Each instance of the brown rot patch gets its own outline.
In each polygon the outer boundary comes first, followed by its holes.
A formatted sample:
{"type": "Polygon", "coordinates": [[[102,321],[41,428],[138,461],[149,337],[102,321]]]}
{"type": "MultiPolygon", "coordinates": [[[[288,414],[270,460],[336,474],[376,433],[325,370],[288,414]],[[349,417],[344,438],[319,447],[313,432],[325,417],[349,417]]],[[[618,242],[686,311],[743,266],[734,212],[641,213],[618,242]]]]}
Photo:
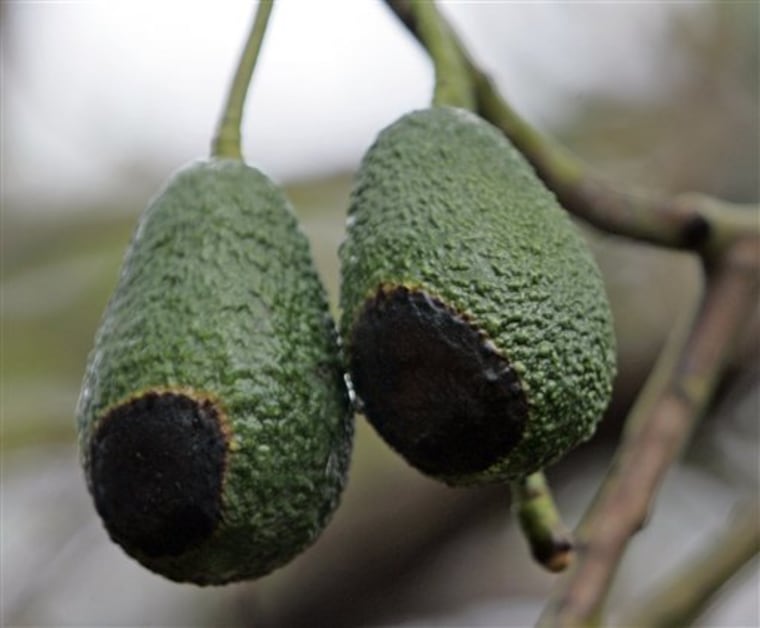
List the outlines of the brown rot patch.
{"type": "Polygon", "coordinates": [[[221,520],[222,490],[226,460],[227,443],[221,410],[208,398],[196,397],[191,391],[149,391],[112,408],[101,419],[91,442],[89,454],[89,468],[95,505],[111,537],[128,550],[137,551],[151,557],[175,556],[207,539],[221,520]]]}
{"type": "Polygon", "coordinates": [[[351,376],[368,418],[383,438],[417,468],[430,474],[451,476],[482,471],[507,455],[520,441],[528,413],[528,405],[517,375],[491,342],[463,316],[439,300],[421,291],[399,286],[383,287],[367,301],[353,328],[349,350],[351,376]]]}

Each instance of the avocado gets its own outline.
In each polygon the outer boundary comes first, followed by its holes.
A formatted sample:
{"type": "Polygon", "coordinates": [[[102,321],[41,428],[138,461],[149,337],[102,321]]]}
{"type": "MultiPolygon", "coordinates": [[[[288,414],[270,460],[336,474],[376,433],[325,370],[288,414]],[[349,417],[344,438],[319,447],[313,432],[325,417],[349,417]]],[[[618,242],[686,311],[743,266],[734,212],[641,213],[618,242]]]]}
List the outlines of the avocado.
{"type": "Polygon", "coordinates": [[[521,155],[495,127],[465,110],[437,106],[407,114],[381,132],[363,159],[351,195],[346,239],[339,249],[342,267],[341,326],[351,380],[365,414],[378,433],[414,467],[451,485],[494,483],[524,477],[554,462],[574,446],[590,437],[609,400],[615,371],[615,345],[610,310],[598,268],[575,226],[521,155]]]}
{"type": "Polygon", "coordinates": [[[109,535],[143,565],[171,579],[207,585],[260,576],[285,563],[317,537],[337,505],[346,478],[352,437],[352,415],[337,338],[324,292],[310,257],[309,246],[283,193],[260,172],[236,160],[214,159],[190,165],[175,174],[143,213],[127,253],[117,287],[106,308],[88,363],[77,410],[80,451],[89,489],[109,535]]]}

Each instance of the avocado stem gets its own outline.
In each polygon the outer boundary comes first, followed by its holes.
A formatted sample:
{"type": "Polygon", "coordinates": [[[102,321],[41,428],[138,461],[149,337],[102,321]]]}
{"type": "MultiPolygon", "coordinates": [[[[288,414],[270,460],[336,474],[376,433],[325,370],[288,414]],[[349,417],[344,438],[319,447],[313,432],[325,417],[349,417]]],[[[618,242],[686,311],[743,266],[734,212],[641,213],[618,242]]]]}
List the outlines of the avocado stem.
{"type": "Polygon", "coordinates": [[[211,156],[221,158],[228,158],[242,161],[241,140],[241,128],[243,108],[251,79],[263,41],[274,0],[259,0],[254,20],[242,53],[218,124],[218,128],[212,143],[211,156]]]}
{"type": "Polygon", "coordinates": [[[417,24],[419,34],[433,62],[435,73],[435,82],[433,104],[458,107],[474,111],[476,107],[474,88],[465,60],[449,27],[441,18],[435,3],[431,0],[427,1],[410,2],[409,7],[417,24]]]}
{"type": "Polygon", "coordinates": [[[569,565],[574,554],[573,540],[570,532],[561,519],[549,486],[543,472],[539,471],[522,479],[511,483],[513,510],[517,517],[522,531],[530,547],[532,555],[536,561],[548,570],[554,572],[564,571],[569,565]]]}

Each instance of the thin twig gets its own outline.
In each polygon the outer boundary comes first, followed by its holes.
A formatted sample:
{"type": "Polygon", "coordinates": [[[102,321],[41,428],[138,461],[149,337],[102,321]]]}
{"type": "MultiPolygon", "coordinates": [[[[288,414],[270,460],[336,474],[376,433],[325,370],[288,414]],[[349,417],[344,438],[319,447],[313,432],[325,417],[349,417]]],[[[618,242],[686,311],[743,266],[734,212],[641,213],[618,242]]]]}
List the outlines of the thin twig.
{"type": "Polygon", "coordinates": [[[266,31],[274,0],[259,0],[253,24],[241,55],[235,75],[232,81],[215,136],[212,142],[211,156],[242,160],[241,139],[241,128],[243,108],[253,72],[255,68],[266,31]]]}
{"type": "MultiPolygon", "coordinates": [[[[631,537],[644,525],[663,477],[686,443],[698,419],[708,407],[720,375],[735,343],[741,334],[760,293],[760,276],[758,262],[760,239],[752,237],[736,242],[717,264],[707,271],[707,285],[694,320],[674,360],[667,360],[673,367],[665,374],[664,383],[654,382],[661,391],[652,404],[638,404],[626,421],[627,427],[614,464],[594,502],[588,510],[576,532],[577,557],[566,578],[560,581],[540,623],[544,626],[580,626],[592,624],[599,615],[617,566],[631,537]]],[[[660,368],[650,380],[664,376],[660,368]]]]}
{"type": "Polygon", "coordinates": [[[511,484],[513,507],[523,533],[529,543],[532,555],[536,561],[550,571],[557,572],[565,570],[573,558],[573,540],[571,534],[562,521],[543,472],[538,472],[511,484]]]}
{"type": "Polygon", "coordinates": [[[620,625],[644,628],[669,628],[673,626],[689,626],[699,617],[726,582],[760,552],[760,505],[754,503],[741,509],[701,554],[691,559],[663,584],[658,584],[657,589],[649,598],[640,601],[636,606],[636,610],[623,619],[620,625]]]}

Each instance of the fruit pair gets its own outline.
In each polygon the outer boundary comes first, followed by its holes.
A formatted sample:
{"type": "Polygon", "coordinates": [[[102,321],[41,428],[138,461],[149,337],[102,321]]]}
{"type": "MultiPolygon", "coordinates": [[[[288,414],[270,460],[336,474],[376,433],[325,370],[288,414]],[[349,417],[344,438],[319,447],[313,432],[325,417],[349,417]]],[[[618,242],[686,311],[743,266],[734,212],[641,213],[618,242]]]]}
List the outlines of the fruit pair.
{"type": "MultiPolygon", "coordinates": [[[[143,214],[95,342],[78,407],[81,452],[90,490],[110,535],[141,563],[173,579],[206,584],[259,576],[287,561],[317,536],[337,504],[347,471],[352,428],[342,366],[322,288],[311,264],[307,244],[284,197],[265,176],[237,161],[212,159],[179,172],[143,214]]],[[[380,434],[414,466],[450,484],[501,482],[541,469],[590,435],[608,400],[614,368],[614,350],[609,311],[597,268],[570,220],[514,148],[491,125],[459,109],[436,107],[407,115],[382,132],[363,160],[352,196],[347,240],[342,247],[342,331],[350,374],[366,415],[380,434]]]]}

